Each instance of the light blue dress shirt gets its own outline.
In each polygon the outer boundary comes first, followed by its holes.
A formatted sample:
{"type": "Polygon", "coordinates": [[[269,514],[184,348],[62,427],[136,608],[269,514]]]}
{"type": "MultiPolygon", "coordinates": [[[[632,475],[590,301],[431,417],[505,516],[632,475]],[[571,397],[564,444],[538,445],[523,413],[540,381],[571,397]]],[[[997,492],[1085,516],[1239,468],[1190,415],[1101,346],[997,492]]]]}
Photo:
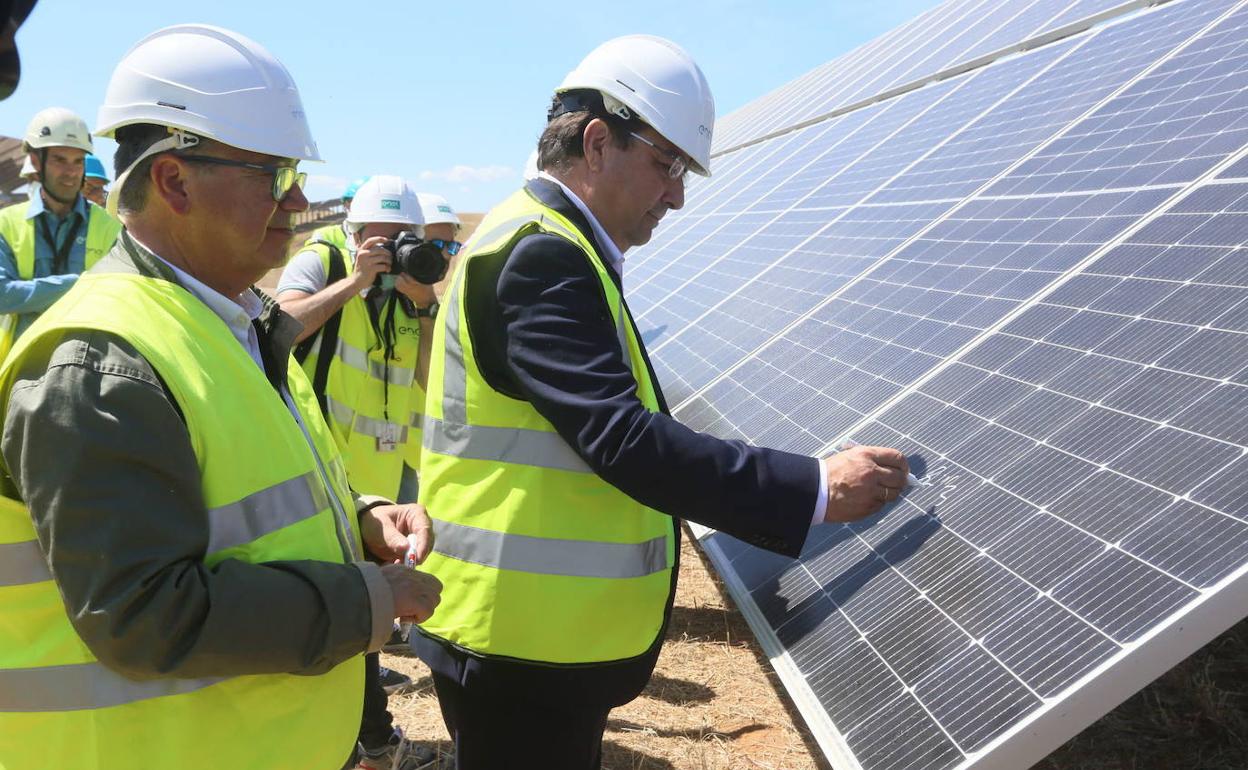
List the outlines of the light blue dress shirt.
{"type": "Polygon", "coordinates": [[[16,330],[18,337],[45,310],[70,289],[85,266],[87,228],[89,213],[87,202],[80,194],[64,218],[59,217],[46,208],[41,195],[37,195],[31,200],[27,214],[27,220],[35,230],[34,278],[26,281],[20,278],[13,250],[4,238],[0,235],[0,314],[19,314],[16,330]],[[69,246],[66,273],[53,274],[54,260],[53,246],[47,242],[40,224],[42,218],[56,242],[56,248],[62,248],[74,227],[75,221],[81,221],[74,242],[69,246]]]}

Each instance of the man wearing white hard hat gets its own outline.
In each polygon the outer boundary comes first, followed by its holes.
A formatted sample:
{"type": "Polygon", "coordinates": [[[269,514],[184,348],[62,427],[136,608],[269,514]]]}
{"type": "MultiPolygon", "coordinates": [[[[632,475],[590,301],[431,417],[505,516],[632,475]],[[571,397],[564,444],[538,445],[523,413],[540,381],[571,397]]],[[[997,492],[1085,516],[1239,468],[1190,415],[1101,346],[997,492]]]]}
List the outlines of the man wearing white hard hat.
{"type": "Polygon", "coordinates": [[[539,176],[487,215],[462,252],[436,324],[426,409],[421,500],[429,507],[439,538],[425,566],[444,583],[444,605],[422,628],[412,647],[430,666],[460,770],[516,765],[582,769],[600,766],[602,736],[609,710],[638,696],[650,676],[666,629],[676,579],[680,519],[688,518],[778,553],[798,555],[812,525],[862,518],[896,496],[905,483],[906,457],[889,448],[860,448],[823,460],[698,435],[671,419],[621,289],[627,283],[626,250],[646,242],[666,212],[684,205],[684,173],[709,174],[714,105],[705,77],[687,52],[665,39],[629,35],[607,42],[591,53],[557,88],[539,144],[539,176]]]}
{"type": "MultiPolygon", "coordinates": [[[[441,250],[449,269],[463,245],[459,234],[463,225],[460,218],[444,197],[433,193],[417,192],[421,207],[425,241],[441,250]]],[[[410,436],[407,444],[406,459],[407,466],[398,499],[415,501],[418,495],[418,469],[422,447],[421,434],[410,436]]],[[[413,425],[422,420],[426,382],[422,379],[418,405],[414,401],[413,413],[413,425]]],[[[432,342],[432,322],[421,340],[432,342]]],[[[422,363],[427,378],[428,357],[427,352],[422,363]]]]}
{"type": "MultiPolygon", "coordinates": [[[[436,301],[432,286],[396,269],[396,258],[406,251],[405,241],[418,240],[424,226],[422,203],[407,182],[397,176],[374,175],[356,189],[343,231],[348,235],[343,246],[319,234],[290,260],[278,282],[277,299],[283,309],[302,324],[294,357],[302,364],[345,461],[348,482],[355,491],[407,503],[416,501],[416,466],[409,447],[419,445],[429,347],[436,301]]],[[[401,736],[387,707],[387,696],[411,687],[409,676],[380,666],[376,652],[366,656],[365,702],[359,737],[360,767],[366,770],[417,767],[433,759],[401,736]]]]}
{"type": "Polygon", "coordinates": [[[293,79],[279,61],[251,39],[217,27],[184,24],[154,32],[134,46],[115,69],[98,115],[99,135],[115,138],[117,181],[110,202],[127,226],[113,249],[23,335],[0,371],[4,493],[22,500],[0,502],[4,579],[0,584],[0,749],[6,770],[46,768],[263,768],[339,770],[353,751],[362,703],[363,654],[384,644],[395,616],[426,619],[439,601],[437,580],[399,564],[413,534],[418,559],[430,544],[428,518],[419,506],[360,499],[347,486],[342,459],[306,377],[288,353],[300,326],[251,284],[285,260],[295,214],[307,208],[298,162],[319,159],[293,79]]]}
{"type": "Polygon", "coordinates": [[[68,291],[82,271],[94,265],[113,245],[122,225],[82,195],[85,159],[92,150],[91,137],[85,122],[68,109],[55,107],[39,111],[29,123],[22,145],[39,184],[32,185],[29,199],[0,210],[0,360],[38,315],[68,291]]]}

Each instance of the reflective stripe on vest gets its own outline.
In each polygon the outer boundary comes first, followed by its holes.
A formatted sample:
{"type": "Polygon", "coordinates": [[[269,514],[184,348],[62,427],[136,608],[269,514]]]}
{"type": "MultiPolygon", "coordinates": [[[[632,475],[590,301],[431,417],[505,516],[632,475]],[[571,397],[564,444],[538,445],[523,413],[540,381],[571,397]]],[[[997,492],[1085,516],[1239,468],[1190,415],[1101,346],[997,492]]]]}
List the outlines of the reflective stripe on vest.
{"type": "Polygon", "coordinates": [[[369,359],[367,352],[347,342],[340,337],[337,342],[336,355],[344,363],[353,368],[366,373],[380,382],[387,381],[393,385],[401,387],[410,387],[414,381],[414,371],[410,368],[405,368],[395,364],[390,365],[388,375],[384,363],[369,359]]]}
{"type": "Polygon", "coordinates": [[[589,474],[592,470],[585,462],[558,434],[515,428],[507,428],[451,423],[425,416],[423,443],[425,448],[440,454],[461,458],[507,462],[589,474]]]}
{"type": "Polygon", "coordinates": [[[208,510],[210,536],[207,549],[210,553],[245,544],[271,533],[314,516],[331,504],[316,471],[311,471],[303,475],[282,482],[274,486],[257,491],[238,501],[208,510]]]}
{"type": "Polygon", "coordinates": [[[157,698],[193,692],[232,678],[226,677],[139,680],[129,679],[97,662],[43,667],[31,669],[0,669],[0,712],[52,712],[107,708],[157,698]]]}
{"type": "Polygon", "coordinates": [[[458,559],[501,569],[540,574],[579,577],[617,579],[640,577],[667,569],[666,537],[660,537],[639,543],[609,543],[533,537],[499,532],[441,521],[436,528],[436,546],[439,553],[458,559]]]}
{"type": "Polygon", "coordinates": [[[0,544],[0,586],[11,586],[31,584],[51,580],[51,576],[45,557],[37,542],[31,540],[21,542],[0,544]]]}
{"type": "MultiPolygon", "coordinates": [[[[309,473],[256,492],[236,502],[208,510],[209,536],[207,551],[211,553],[244,544],[313,516],[327,507],[330,503],[315,472],[309,473]]],[[[14,585],[40,582],[52,579],[45,558],[36,541],[0,545],[0,585],[14,585]]]]}
{"type": "Polygon", "coordinates": [[[407,441],[408,427],[396,423],[379,420],[355,413],[351,408],[332,398],[327,397],[327,403],[329,410],[335,421],[345,426],[350,426],[350,431],[371,437],[378,438],[389,435],[392,428],[399,437],[398,443],[407,441]]]}

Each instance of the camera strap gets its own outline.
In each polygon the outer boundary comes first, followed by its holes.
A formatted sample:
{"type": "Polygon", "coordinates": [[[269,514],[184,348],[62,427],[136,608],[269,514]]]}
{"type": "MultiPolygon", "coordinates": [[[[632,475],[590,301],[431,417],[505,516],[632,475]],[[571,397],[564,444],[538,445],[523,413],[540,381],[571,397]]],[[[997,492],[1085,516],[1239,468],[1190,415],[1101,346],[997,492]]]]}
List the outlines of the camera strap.
{"type": "MultiPolygon", "coordinates": [[[[340,307],[316,333],[305,339],[296,346],[293,355],[300,364],[304,362],[319,338],[321,342],[312,384],[324,418],[329,421],[328,403],[326,394],[329,368],[337,348],[342,311],[340,307]]],[[[339,248],[333,244],[317,239],[312,243],[325,246],[329,253],[329,270],[326,282],[326,287],[346,277],[345,260],[339,248]]]]}

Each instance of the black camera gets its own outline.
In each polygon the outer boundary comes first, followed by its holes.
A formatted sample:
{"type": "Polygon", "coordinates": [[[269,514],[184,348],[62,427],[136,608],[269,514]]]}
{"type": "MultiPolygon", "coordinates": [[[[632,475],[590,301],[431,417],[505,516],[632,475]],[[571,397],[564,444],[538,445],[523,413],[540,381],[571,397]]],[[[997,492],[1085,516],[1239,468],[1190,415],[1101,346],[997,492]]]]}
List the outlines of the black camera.
{"type": "Polygon", "coordinates": [[[449,263],[443,253],[442,249],[429,242],[423,240],[411,231],[402,231],[395,239],[386,241],[381,245],[391,254],[390,274],[405,274],[421,284],[431,285],[442,279],[448,268],[449,263]]]}

